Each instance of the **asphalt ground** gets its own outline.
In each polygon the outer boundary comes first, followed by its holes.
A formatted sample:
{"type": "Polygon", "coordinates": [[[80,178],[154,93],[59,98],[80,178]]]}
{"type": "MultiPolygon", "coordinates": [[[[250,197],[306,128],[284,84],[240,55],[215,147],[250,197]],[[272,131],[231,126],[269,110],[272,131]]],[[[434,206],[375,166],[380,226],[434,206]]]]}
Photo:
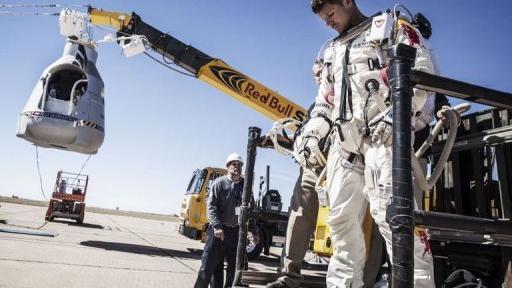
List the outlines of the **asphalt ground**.
{"type": "MultiPolygon", "coordinates": [[[[53,222],[49,222],[38,230],[44,233],[54,233],[55,237],[0,232],[0,287],[64,287],[68,288],[77,287],[193,287],[200,264],[203,243],[183,236],[178,233],[178,223],[174,217],[165,217],[154,219],[96,213],[87,211],[83,225],[76,225],[72,219],[57,219],[53,222]]],[[[24,231],[26,227],[37,228],[44,224],[45,207],[1,202],[0,211],[0,228],[24,231]]],[[[276,272],[279,263],[280,248],[272,248],[270,256],[262,256],[256,261],[249,263],[249,270],[256,271],[276,272]]]]}

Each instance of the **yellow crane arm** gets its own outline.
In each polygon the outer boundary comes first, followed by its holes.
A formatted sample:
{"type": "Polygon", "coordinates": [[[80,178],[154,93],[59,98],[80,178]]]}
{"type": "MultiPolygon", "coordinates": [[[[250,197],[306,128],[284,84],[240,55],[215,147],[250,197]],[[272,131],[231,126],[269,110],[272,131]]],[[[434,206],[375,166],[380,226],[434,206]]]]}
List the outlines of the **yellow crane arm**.
{"type": "Polygon", "coordinates": [[[214,58],[191,46],[186,44],[171,36],[158,30],[142,21],[136,13],[129,14],[114,12],[89,7],[89,13],[93,24],[110,26],[116,29],[120,35],[141,35],[146,37],[153,50],[169,59],[179,66],[193,74],[200,79],[231,96],[237,100],[268,117],[273,121],[284,118],[292,118],[302,121],[306,119],[307,111],[302,107],[244,74],[236,70],[220,59],[214,58]]]}
{"type": "Polygon", "coordinates": [[[131,15],[124,13],[115,12],[89,7],[88,10],[88,14],[90,15],[91,23],[98,25],[109,26],[113,27],[114,29],[119,30],[128,24],[131,20],[131,15]]]}

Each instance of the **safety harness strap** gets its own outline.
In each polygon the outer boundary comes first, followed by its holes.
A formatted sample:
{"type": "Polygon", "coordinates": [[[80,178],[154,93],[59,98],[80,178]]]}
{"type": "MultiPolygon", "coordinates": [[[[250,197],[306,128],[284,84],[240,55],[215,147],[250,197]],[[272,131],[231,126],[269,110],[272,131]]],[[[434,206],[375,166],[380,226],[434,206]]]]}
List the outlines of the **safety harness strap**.
{"type": "Polygon", "coordinates": [[[347,159],[348,162],[353,163],[357,155],[358,154],[352,153],[350,153],[347,159]]]}
{"type": "Polygon", "coordinates": [[[350,109],[350,113],[352,114],[352,92],[349,78],[347,68],[350,56],[350,49],[353,41],[347,43],[343,59],[342,67],[343,71],[342,85],[341,86],[342,91],[341,91],[339,116],[338,116],[342,123],[343,122],[350,121],[347,116],[347,109],[350,109]],[[348,108],[347,106],[348,103],[348,108]]]}

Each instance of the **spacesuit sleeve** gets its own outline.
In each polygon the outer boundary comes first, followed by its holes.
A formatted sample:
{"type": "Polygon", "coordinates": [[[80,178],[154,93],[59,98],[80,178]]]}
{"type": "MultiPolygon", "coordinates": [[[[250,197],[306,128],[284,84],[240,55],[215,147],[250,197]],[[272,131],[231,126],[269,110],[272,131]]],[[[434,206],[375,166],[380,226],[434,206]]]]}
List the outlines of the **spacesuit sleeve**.
{"type": "Polygon", "coordinates": [[[443,106],[451,106],[451,105],[448,98],[444,94],[440,93],[436,93],[435,98],[435,112],[436,112],[442,109],[443,106]]]}
{"type": "MultiPolygon", "coordinates": [[[[414,27],[408,24],[402,24],[397,31],[397,42],[409,45],[417,49],[415,61],[413,69],[432,74],[438,74],[434,65],[428,41],[422,37],[421,33],[414,27]]],[[[434,111],[434,93],[432,92],[414,88],[414,92],[413,105],[412,109],[414,113],[421,111],[434,111]],[[426,105],[429,107],[424,107],[426,105]]]]}
{"type": "Polygon", "coordinates": [[[334,87],[331,74],[332,68],[332,53],[333,49],[329,47],[330,48],[325,49],[324,60],[319,87],[315,102],[310,114],[310,119],[304,128],[303,134],[315,136],[320,139],[326,136],[330,129],[332,121],[331,116],[334,105],[334,87]]]}

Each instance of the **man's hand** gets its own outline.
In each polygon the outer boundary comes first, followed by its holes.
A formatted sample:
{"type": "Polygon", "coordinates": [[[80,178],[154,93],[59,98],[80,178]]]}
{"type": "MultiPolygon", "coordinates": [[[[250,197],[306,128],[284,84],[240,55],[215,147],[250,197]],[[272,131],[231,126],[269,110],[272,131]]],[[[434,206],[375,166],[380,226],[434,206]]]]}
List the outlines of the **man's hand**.
{"type": "Polygon", "coordinates": [[[322,152],[319,147],[319,140],[315,137],[304,137],[303,139],[299,136],[294,146],[294,156],[297,161],[302,167],[313,168],[321,167],[325,166],[326,160],[322,152]]]}
{"type": "MultiPolygon", "coordinates": [[[[265,134],[265,135],[261,137],[258,146],[262,148],[274,148],[274,144],[270,136],[270,134],[265,134]]],[[[277,134],[277,139],[280,145],[283,146],[288,149],[287,147],[291,147],[292,143],[289,139],[284,136],[280,134],[277,134]]]]}
{"type": "Polygon", "coordinates": [[[258,142],[258,147],[265,148],[273,148],[274,146],[274,144],[270,136],[270,134],[265,134],[265,135],[261,137],[259,143],[258,142]]]}
{"type": "Polygon", "coordinates": [[[461,120],[460,112],[455,109],[451,109],[453,108],[449,106],[443,106],[436,114],[437,118],[444,122],[447,127],[449,127],[449,125],[448,110],[452,110],[455,114],[457,119],[457,125],[459,125],[461,120]]]}
{"type": "Polygon", "coordinates": [[[222,242],[224,239],[224,233],[223,229],[214,228],[214,237],[221,239],[222,242]]]}
{"type": "Polygon", "coordinates": [[[392,138],[392,125],[385,121],[380,121],[377,125],[371,137],[372,142],[380,144],[389,145],[391,144],[392,138]]]}

